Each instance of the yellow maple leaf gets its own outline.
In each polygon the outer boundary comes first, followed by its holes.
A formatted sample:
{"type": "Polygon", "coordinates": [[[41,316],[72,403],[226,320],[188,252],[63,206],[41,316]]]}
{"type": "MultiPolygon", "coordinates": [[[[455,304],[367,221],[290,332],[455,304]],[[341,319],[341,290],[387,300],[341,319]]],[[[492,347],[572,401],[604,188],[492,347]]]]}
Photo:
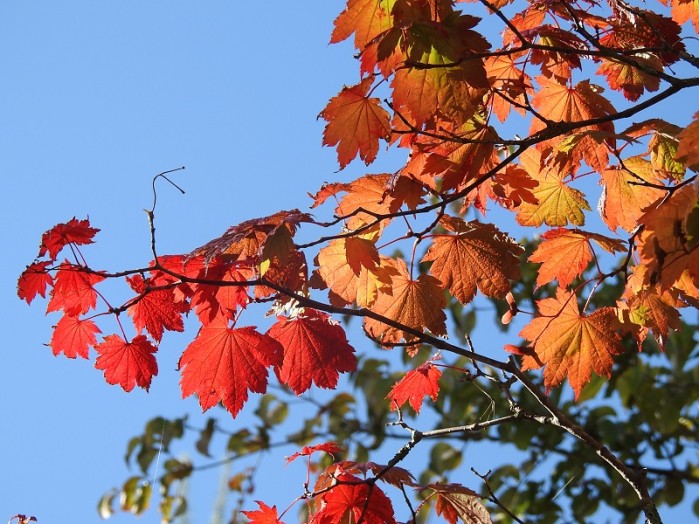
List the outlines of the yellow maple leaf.
{"type": "Polygon", "coordinates": [[[521,225],[537,227],[544,223],[550,226],[564,226],[570,223],[577,225],[583,225],[585,221],[583,211],[591,209],[582,192],[569,186],[568,182],[564,180],[568,174],[567,167],[558,165],[542,166],[541,159],[541,154],[538,150],[531,148],[521,155],[520,162],[532,179],[538,182],[538,186],[530,190],[539,203],[521,202],[516,219],[521,225]]]}

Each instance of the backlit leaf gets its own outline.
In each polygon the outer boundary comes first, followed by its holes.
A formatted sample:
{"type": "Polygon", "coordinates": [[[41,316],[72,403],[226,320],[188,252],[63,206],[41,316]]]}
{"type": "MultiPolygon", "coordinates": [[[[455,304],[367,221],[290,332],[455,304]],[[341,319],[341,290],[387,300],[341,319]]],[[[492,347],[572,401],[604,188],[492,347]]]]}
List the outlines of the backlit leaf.
{"type": "Polygon", "coordinates": [[[680,142],[678,147],[676,157],[690,166],[694,166],[695,169],[699,169],[699,113],[694,114],[694,120],[689,124],[685,130],[680,133],[679,138],[680,142]]]}
{"type": "Polygon", "coordinates": [[[583,225],[585,221],[583,210],[590,210],[590,206],[581,191],[570,187],[566,178],[569,174],[565,166],[541,166],[541,154],[536,150],[531,148],[521,155],[521,163],[533,180],[539,184],[530,191],[538,203],[523,202],[520,206],[516,218],[521,225],[538,227],[544,223],[550,226],[564,226],[570,223],[577,225],[583,225]]]}
{"type": "Polygon", "coordinates": [[[73,316],[84,314],[96,306],[97,294],[93,286],[106,278],[93,272],[86,272],[84,268],[70,264],[66,261],[60,265],[55,278],[54,286],[50,293],[51,298],[47,306],[47,312],[57,311],[62,309],[66,315],[73,316]]]}
{"type": "Polygon", "coordinates": [[[55,356],[62,353],[69,358],[75,358],[79,356],[83,358],[88,358],[89,352],[89,347],[94,347],[96,344],[96,334],[101,332],[94,322],[90,320],[80,319],[76,316],[71,316],[65,315],[58,322],[54,329],[50,345],[55,356]]]}
{"type": "Polygon", "coordinates": [[[606,76],[610,87],[613,89],[622,91],[627,100],[634,101],[638,100],[645,91],[653,92],[658,90],[660,85],[660,81],[659,77],[646,72],[647,70],[656,71],[662,71],[663,65],[658,57],[648,53],[646,56],[633,56],[626,59],[638,64],[639,68],[626,62],[603,59],[597,73],[606,76]]]}
{"type": "MultiPolygon", "coordinates": [[[[394,260],[392,264],[396,270],[396,274],[392,276],[391,294],[379,291],[377,299],[371,309],[372,311],[412,329],[422,332],[426,329],[436,336],[446,335],[445,314],[446,300],[439,279],[429,275],[421,275],[415,280],[411,277],[405,264],[402,260],[394,260]]],[[[415,336],[371,318],[366,317],[365,322],[365,330],[375,339],[386,345],[394,344],[404,339],[408,342],[414,340],[415,336]]]]}
{"type": "Polygon", "coordinates": [[[35,262],[29,265],[22,273],[19,278],[17,286],[17,293],[20,299],[24,300],[30,305],[38,293],[42,297],[46,296],[47,287],[53,286],[53,278],[47,269],[51,264],[50,260],[41,262],[35,262]]]}
{"type": "Polygon", "coordinates": [[[419,414],[425,396],[429,396],[434,402],[439,392],[439,386],[438,381],[441,375],[441,371],[430,362],[426,362],[415,369],[407,372],[404,377],[393,386],[387,398],[392,401],[392,407],[400,408],[405,402],[409,402],[410,406],[419,414]]]}
{"type": "Polygon", "coordinates": [[[164,329],[181,332],[185,329],[181,315],[189,310],[185,303],[174,301],[174,293],[172,289],[163,289],[146,292],[147,283],[139,274],[127,279],[132,289],[138,293],[144,293],[144,296],[127,310],[133,318],[134,324],[139,333],[145,328],[156,342],[160,342],[164,329]]]}
{"type": "Polygon", "coordinates": [[[104,370],[105,379],[111,384],[118,384],[127,392],[131,391],[136,385],[148,390],[153,376],[157,375],[158,368],[154,354],[158,349],[143,335],[138,335],[129,342],[117,335],[108,335],[95,348],[99,355],[96,360],[95,365],[97,369],[104,370]]]}
{"type": "Polygon", "coordinates": [[[93,243],[93,237],[100,230],[95,228],[90,227],[89,219],[79,220],[73,218],[66,223],[62,223],[55,226],[43,234],[39,254],[40,257],[48,253],[52,261],[55,260],[59,252],[68,244],[83,245],[93,243]]]}
{"type": "Polygon", "coordinates": [[[285,524],[279,519],[276,506],[269,507],[264,502],[258,501],[254,501],[259,505],[259,510],[241,511],[249,520],[249,524],[285,524]]]}
{"type": "Polygon", "coordinates": [[[275,370],[280,381],[287,385],[298,395],[310,388],[312,383],[323,388],[335,388],[341,372],[350,372],[356,369],[357,360],[354,354],[354,348],[348,343],[343,328],[332,320],[327,314],[311,309],[307,309],[293,318],[278,317],[277,322],[268,330],[267,335],[277,341],[283,348],[283,360],[275,365],[275,370]]]}
{"type": "Polygon", "coordinates": [[[659,283],[662,290],[669,289],[687,269],[692,278],[699,282],[699,230],[696,219],[699,214],[699,184],[695,179],[694,183],[685,185],[674,192],[666,199],[661,200],[655,207],[648,208],[638,221],[645,226],[639,238],[639,250],[642,262],[648,269],[648,276],[651,284],[659,283]]]}
{"type": "Polygon", "coordinates": [[[208,325],[201,328],[198,335],[185,350],[180,359],[179,366],[182,372],[181,386],[183,398],[196,393],[203,410],[207,410],[220,402],[235,417],[248,399],[248,391],[262,393],[266,391],[268,380],[268,367],[280,364],[282,359],[282,349],[278,342],[266,335],[260,334],[254,327],[230,328],[227,319],[218,317],[208,325]]]}
{"type": "Polygon", "coordinates": [[[317,451],[321,451],[329,454],[338,453],[344,451],[344,448],[335,442],[327,442],[323,443],[310,446],[304,446],[301,450],[286,458],[287,464],[293,461],[300,456],[309,456],[317,451]]]}
{"type": "Polygon", "coordinates": [[[637,221],[647,207],[665,194],[661,189],[644,186],[644,182],[650,184],[658,184],[662,183],[657,171],[653,170],[649,161],[637,157],[633,157],[625,160],[624,167],[614,166],[601,171],[603,191],[599,206],[603,219],[610,229],[614,231],[619,227],[629,232],[633,231],[637,226],[637,221]]]}
{"type": "Polygon", "coordinates": [[[436,497],[436,502],[435,509],[438,516],[442,516],[449,524],[456,524],[460,518],[463,523],[474,524],[492,524],[491,518],[487,510],[480,500],[480,496],[475,492],[458,484],[431,484],[426,487],[433,491],[436,497]]]}
{"type": "Polygon", "coordinates": [[[455,234],[437,235],[433,236],[433,242],[421,261],[433,261],[430,271],[461,303],[466,304],[474,298],[477,288],[487,296],[503,298],[511,287],[510,281],[518,279],[520,274],[518,256],[523,250],[519,244],[490,224],[482,224],[476,221],[466,223],[461,219],[445,216],[441,221],[442,226],[455,234]]]}
{"type": "Polygon", "coordinates": [[[388,139],[390,135],[389,114],[382,106],[379,98],[368,98],[367,94],[373,82],[373,77],[368,77],[359,84],[351,87],[346,87],[335,97],[331,99],[326,107],[319,115],[329,123],[325,127],[323,145],[333,146],[337,145],[338,161],[342,170],[358,153],[367,166],[375,160],[379,146],[379,139],[388,139]]]}
{"type": "Polygon", "coordinates": [[[201,256],[206,264],[210,263],[217,255],[230,255],[234,260],[242,261],[251,259],[259,261],[268,238],[272,236],[280,228],[286,228],[290,234],[294,235],[299,225],[303,222],[313,222],[312,216],[297,210],[281,211],[269,216],[245,221],[228,229],[224,234],[217,238],[212,240],[190,253],[190,257],[201,256]]]}
{"type": "Polygon", "coordinates": [[[342,474],[337,477],[337,484],[322,495],[320,509],[312,516],[311,523],[316,524],[358,523],[360,519],[367,524],[396,524],[392,502],[376,484],[370,486],[365,483],[361,483],[361,479],[350,474],[342,474]]]}
{"type": "Polygon", "coordinates": [[[572,281],[580,275],[593,258],[593,254],[590,240],[596,240],[605,249],[611,252],[624,250],[623,243],[617,240],[608,238],[578,230],[570,230],[562,228],[548,231],[541,236],[543,240],[528,260],[534,262],[543,263],[539,269],[536,282],[537,288],[557,278],[561,288],[567,288],[572,281]]]}
{"type": "Polygon", "coordinates": [[[567,378],[577,397],[585,384],[590,380],[593,371],[599,376],[610,377],[613,361],[612,356],[622,352],[621,338],[617,331],[619,325],[613,308],[608,307],[596,310],[589,315],[580,315],[575,295],[558,288],[556,297],[537,301],[538,315],[518,334],[529,342],[530,347],[534,349],[535,356],[525,355],[522,359],[522,370],[537,369],[544,365],[544,384],[547,390],[557,386],[567,378]]]}

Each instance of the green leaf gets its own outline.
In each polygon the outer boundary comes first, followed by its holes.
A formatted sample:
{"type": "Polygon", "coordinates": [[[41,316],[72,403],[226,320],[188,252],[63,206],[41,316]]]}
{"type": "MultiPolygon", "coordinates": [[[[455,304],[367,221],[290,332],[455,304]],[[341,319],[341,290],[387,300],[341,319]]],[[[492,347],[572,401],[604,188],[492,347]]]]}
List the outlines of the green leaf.
{"type": "Polygon", "coordinates": [[[215,419],[209,418],[207,421],[206,426],[201,432],[199,438],[196,443],[195,446],[198,452],[208,457],[210,456],[209,451],[209,446],[216,426],[215,419]]]}
{"type": "Polygon", "coordinates": [[[430,468],[440,473],[455,469],[461,464],[462,458],[462,453],[454,448],[449,444],[445,442],[439,442],[432,447],[430,454],[430,468]]]}
{"type": "Polygon", "coordinates": [[[282,423],[288,415],[288,404],[277,399],[275,395],[271,394],[265,394],[260,399],[258,407],[255,411],[255,413],[262,421],[266,427],[272,427],[282,423]]]}

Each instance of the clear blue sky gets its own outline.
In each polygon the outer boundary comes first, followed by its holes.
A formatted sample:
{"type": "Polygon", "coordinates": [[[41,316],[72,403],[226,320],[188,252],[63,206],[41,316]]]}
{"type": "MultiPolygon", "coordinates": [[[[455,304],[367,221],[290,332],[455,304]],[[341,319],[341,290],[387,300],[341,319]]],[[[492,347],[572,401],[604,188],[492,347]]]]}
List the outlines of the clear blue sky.
{"type": "MultiPolygon", "coordinates": [[[[36,254],[41,233],[58,222],[89,216],[94,227],[102,228],[96,246],[85,249],[91,265],[117,270],[149,261],[149,235],[144,208],[151,207],[150,179],[158,172],[185,164],[187,170],[172,177],[188,192],[183,196],[163,185],[159,190],[158,237],[160,253],[185,253],[242,220],[311,203],[307,195],[327,180],[350,179],[366,172],[357,162],[338,176],[334,151],[320,148],[323,125],[315,116],[342,86],[359,81],[349,45],[327,46],[334,18],[342,8],[342,1],[278,2],[266,3],[221,1],[5,1],[0,4],[0,126],[3,269],[0,284],[2,363],[0,367],[0,419],[2,423],[0,493],[0,522],[19,512],[38,516],[39,523],[98,522],[95,506],[100,495],[129,475],[121,458],[128,438],[140,432],[146,419],[158,414],[173,417],[188,413],[196,419],[199,409],[194,399],[181,401],[175,362],[190,338],[186,335],[165,336],[159,355],[160,372],[148,394],[139,390],[127,395],[120,388],[107,385],[92,361],[56,358],[46,346],[56,317],[46,317],[41,301],[29,308],[16,298],[16,277],[36,254]]],[[[192,523],[208,522],[218,480],[216,471],[196,476],[195,483],[208,488],[197,492],[192,523]]],[[[278,462],[269,461],[267,467],[300,489],[301,473],[278,462]]],[[[110,522],[134,522],[133,517],[120,515],[110,522]]],[[[245,427],[244,417],[228,426],[245,427]]],[[[154,510],[143,521],[157,520],[154,510]]]]}
{"type": "MultiPolygon", "coordinates": [[[[333,18],[341,8],[338,2],[267,3],[219,1],[121,1],[1,2],[0,7],[0,121],[3,269],[0,284],[2,352],[0,371],[2,438],[0,448],[0,522],[17,513],[35,514],[41,523],[97,522],[96,503],[101,494],[128,475],[122,459],[126,443],[154,414],[195,416],[200,411],[195,400],[181,401],[175,364],[189,336],[166,337],[160,349],[160,372],[148,394],[109,386],[91,361],[56,358],[46,346],[57,317],[44,315],[45,302],[28,307],[16,298],[16,277],[36,255],[41,233],[56,223],[88,216],[95,227],[103,229],[86,255],[95,266],[114,269],[143,264],[150,260],[145,209],[151,205],[151,178],[160,171],[185,164],[187,171],[174,176],[187,195],[163,186],[159,194],[159,246],[162,253],[187,252],[242,220],[292,207],[308,207],[307,192],[316,190],[324,180],[335,180],[337,167],[334,151],[321,148],[322,123],[315,117],[344,83],[356,83],[358,76],[349,47],[327,46],[333,18]]],[[[214,471],[208,483],[209,498],[194,503],[195,522],[207,522],[218,478],[214,471]]],[[[274,469],[292,476],[281,459],[274,469]]],[[[112,522],[134,522],[128,514],[112,522]]],[[[302,477],[295,475],[294,484],[301,487],[302,477]]],[[[228,427],[244,426],[244,419],[228,427]]]]}

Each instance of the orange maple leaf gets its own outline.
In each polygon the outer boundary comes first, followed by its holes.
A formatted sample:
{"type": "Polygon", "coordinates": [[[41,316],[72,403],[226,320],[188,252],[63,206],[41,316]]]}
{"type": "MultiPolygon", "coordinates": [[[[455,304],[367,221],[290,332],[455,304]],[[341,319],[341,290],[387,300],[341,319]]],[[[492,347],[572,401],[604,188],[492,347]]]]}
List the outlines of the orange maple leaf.
{"type": "Polygon", "coordinates": [[[477,221],[466,222],[459,218],[444,216],[439,223],[454,234],[434,235],[432,244],[423,258],[422,262],[433,261],[430,271],[461,303],[466,304],[474,298],[477,287],[484,295],[503,298],[511,288],[510,280],[516,280],[520,277],[518,256],[524,251],[521,246],[491,224],[482,224],[477,221]]]}
{"type": "Polygon", "coordinates": [[[562,53],[552,49],[576,49],[581,50],[585,49],[585,44],[573,33],[548,24],[543,24],[532,31],[539,37],[538,44],[552,48],[551,50],[539,48],[535,48],[531,51],[530,60],[532,64],[540,65],[542,75],[548,78],[555,78],[557,82],[562,83],[569,79],[573,68],[581,69],[580,56],[576,53],[562,53]]]}
{"type": "Polygon", "coordinates": [[[524,202],[531,204],[538,204],[538,201],[532,190],[538,186],[539,182],[531,178],[527,171],[516,164],[508,164],[503,172],[497,173],[493,178],[490,188],[492,198],[499,202],[504,208],[512,210],[516,209],[524,202]]]}
{"type": "Polygon", "coordinates": [[[695,31],[699,32],[699,0],[672,0],[672,18],[679,24],[683,24],[686,22],[691,20],[694,27],[695,31]]]}
{"type": "Polygon", "coordinates": [[[537,301],[538,316],[522,329],[519,335],[528,341],[530,346],[535,351],[535,356],[525,355],[522,359],[522,370],[538,369],[545,364],[544,383],[547,391],[563,382],[567,378],[574,391],[576,400],[583,387],[590,380],[593,370],[597,375],[609,377],[613,364],[613,356],[622,352],[621,338],[617,331],[619,324],[614,309],[610,307],[601,308],[588,315],[581,315],[579,311],[576,296],[558,287],[556,297],[537,301]]]}
{"type": "Polygon", "coordinates": [[[664,349],[666,340],[670,330],[676,330],[681,327],[680,314],[677,308],[685,305],[682,301],[678,300],[675,292],[661,291],[657,285],[652,288],[645,288],[632,295],[626,297],[626,303],[619,305],[618,309],[620,318],[627,324],[632,324],[631,332],[636,340],[640,351],[649,331],[651,331],[660,348],[664,349]]]}
{"type": "Polygon", "coordinates": [[[379,256],[378,252],[373,242],[367,239],[357,237],[334,239],[325,247],[320,250],[316,259],[317,269],[310,283],[315,287],[320,288],[328,287],[330,291],[329,298],[333,305],[342,306],[356,302],[361,307],[369,307],[375,302],[377,294],[380,290],[386,291],[390,289],[391,281],[391,266],[384,266],[384,262],[388,258],[379,256]],[[358,252],[353,252],[354,248],[358,248],[358,252]]]}
{"type": "Polygon", "coordinates": [[[603,219],[609,228],[613,231],[620,227],[629,232],[633,231],[638,225],[637,221],[647,207],[666,194],[661,189],[644,186],[644,182],[651,184],[661,184],[662,182],[658,172],[652,168],[651,163],[641,157],[634,157],[624,160],[624,166],[614,166],[601,171],[603,191],[599,206],[603,219]]]}
{"type": "Polygon", "coordinates": [[[331,99],[325,108],[319,115],[328,122],[323,135],[323,144],[329,146],[337,145],[338,161],[342,170],[358,154],[367,165],[374,161],[378,152],[379,144],[379,139],[389,139],[391,131],[389,114],[381,105],[380,99],[367,96],[373,82],[373,77],[367,77],[358,85],[343,88],[339,94],[331,99]]]}
{"type": "MultiPolygon", "coordinates": [[[[374,214],[380,215],[397,211],[401,203],[391,195],[390,184],[392,177],[388,174],[374,174],[363,176],[349,184],[346,190],[347,194],[340,201],[335,211],[336,216],[346,217],[346,226],[350,231],[376,221],[374,214]],[[360,208],[373,214],[360,212],[360,208]]],[[[381,227],[389,222],[385,220],[381,227]]]]}
{"type": "Polygon", "coordinates": [[[634,101],[638,100],[645,90],[652,92],[657,91],[660,85],[660,78],[656,75],[652,75],[646,72],[648,70],[662,71],[663,65],[660,59],[656,55],[649,54],[646,56],[639,56],[627,57],[627,59],[637,63],[638,67],[627,62],[622,62],[604,59],[596,73],[600,75],[606,75],[609,86],[616,91],[621,90],[627,100],[634,101]]]}
{"type": "Polygon", "coordinates": [[[699,178],[675,191],[666,199],[660,200],[657,206],[649,208],[639,219],[644,228],[639,238],[638,244],[642,263],[648,267],[647,275],[651,284],[659,283],[662,290],[673,286],[687,269],[695,282],[699,282],[699,178]]]}
{"type": "Polygon", "coordinates": [[[330,43],[338,43],[355,33],[355,48],[360,51],[380,34],[392,27],[392,18],[390,14],[395,0],[349,0],[345,9],[334,21],[334,29],[332,33],[330,43]]]}
{"type": "Polygon", "coordinates": [[[687,166],[694,166],[695,168],[699,168],[699,112],[694,115],[694,120],[679,135],[679,144],[676,155],[677,159],[685,162],[687,166]]]}
{"type": "MultiPolygon", "coordinates": [[[[441,108],[455,108],[459,111],[458,115],[450,114],[449,119],[458,123],[464,122],[473,115],[478,108],[481,100],[486,91],[481,87],[475,87],[469,83],[469,73],[460,67],[448,67],[454,61],[450,58],[440,57],[439,61],[432,58],[428,64],[443,67],[425,68],[404,68],[397,71],[392,82],[394,108],[398,112],[415,126],[420,127],[438,114],[441,108]]],[[[482,71],[479,75],[485,77],[482,71]]]]}
{"type": "MultiPolygon", "coordinates": [[[[539,76],[535,79],[541,87],[532,98],[532,104],[543,117],[554,122],[578,122],[597,118],[616,113],[615,109],[608,100],[601,95],[602,88],[587,81],[583,81],[572,87],[547,78],[539,76]]],[[[541,120],[535,119],[532,123],[531,133],[535,133],[546,126],[541,120]]]]}
{"type": "Polygon", "coordinates": [[[524,116],[525,112],[523,108],[526,102],[525,94],[531,94],[533,90],[530,77],[526,74],[517,62],[517,57],[512,55],[502,55],[487,58],[485,62],[486,71],[493,90],[492,103],[493,111],[500,122],[505,122],[512,108],[524,116]]]}
{"type": "Polygon", "coordinates": [[[403,171],[413,175],[427,186],[444,191],[461,188],[481,174],[496,165],[497,158],[493,144],[497,139],[497,132],[487,122],[483,114],[476,113],[462,125],[455,127],[445,123],[440,131],[455,137],[454,141],[435,140],[430,138],[422,139],[414,145],[414,153],[403,171]],[[441,183],[437,183],[436,177],[441,178],[441,183]]]}
{"type": "Polygon", "coordinates": [[[579,230],[570,230],[562,228],[548,231],[541,236],[543,240],[528,260],[542,264],[537,275],[536,286],[538,287],[557,279],[561,288],[566,288],[576,278],[581,274],[594,257],[590,241],[595,240],[602,247],[609,252],[624,251],[624,243],[618,240],[579,230]]]}
{"type": "MultiPolygon", "coordinates": [[[[391,294],[380,291],[375,303],[370,309],[374,312],[405,326],[421,332],[425,329],[438,336],[446,335],[446,317],[443,310],[446,306],[446,300],[443,289],[438,279],[429,275],[420,275],[417,280],[413,280],[404,261],[400,260],[388,259],[397,272],[392,277],[391,294]]],[[[413,341],[416,337],[397,328],[389,326],[379,321],[366,317],[364,325],[367,332],[375,339],[388,346],[399,342],[402,338],[409,342],[413,341]]]]}
{"type": "MultiPolygon", "coordinates": [[[[561,122],[578,122],[600,118],[616,113],[615,107],[602,95],[603,89],[599,86],[592,84],[587,80],[579,83],[572,87],[541,76],[536,78],[540,88],[531,99],[531,103],[540,115],[550,122],[545,122],[537,118],[533,119],[531,126],[531,133],[536,133],[549,126],[561,122]]],[[[570,161],[577,165],[582,160],[595,169],[600,170],[607,166],[608,156],[608,148],[604,143],[600,144],[591,136],[583,136],[575,145],[568,154],[570,161]]],[[[588,127],[582,128],[577,132],[591,129],[603,131],[611,135],[615,131],[612,122],[604,122],[588,127]]]]}
{"type": "Polygon", "coordinates": [[[191,252],[189,258],[202,256],[205,267],[218,255],[227,255],[236,260],[243,261],[252,259],[257,261],[262,257],[264,249],[268,240],[277,243],[277,252],[280,242],[288,246],[284,233],[293,236],[301,222],[313,222],[311,215],[295,210],[281,211],[269,216],[248,220],[231,227],[221,236],[212,240],[191,252]],[[281,229],[287,230],[275,238],[275,234],[281,229]]]}

